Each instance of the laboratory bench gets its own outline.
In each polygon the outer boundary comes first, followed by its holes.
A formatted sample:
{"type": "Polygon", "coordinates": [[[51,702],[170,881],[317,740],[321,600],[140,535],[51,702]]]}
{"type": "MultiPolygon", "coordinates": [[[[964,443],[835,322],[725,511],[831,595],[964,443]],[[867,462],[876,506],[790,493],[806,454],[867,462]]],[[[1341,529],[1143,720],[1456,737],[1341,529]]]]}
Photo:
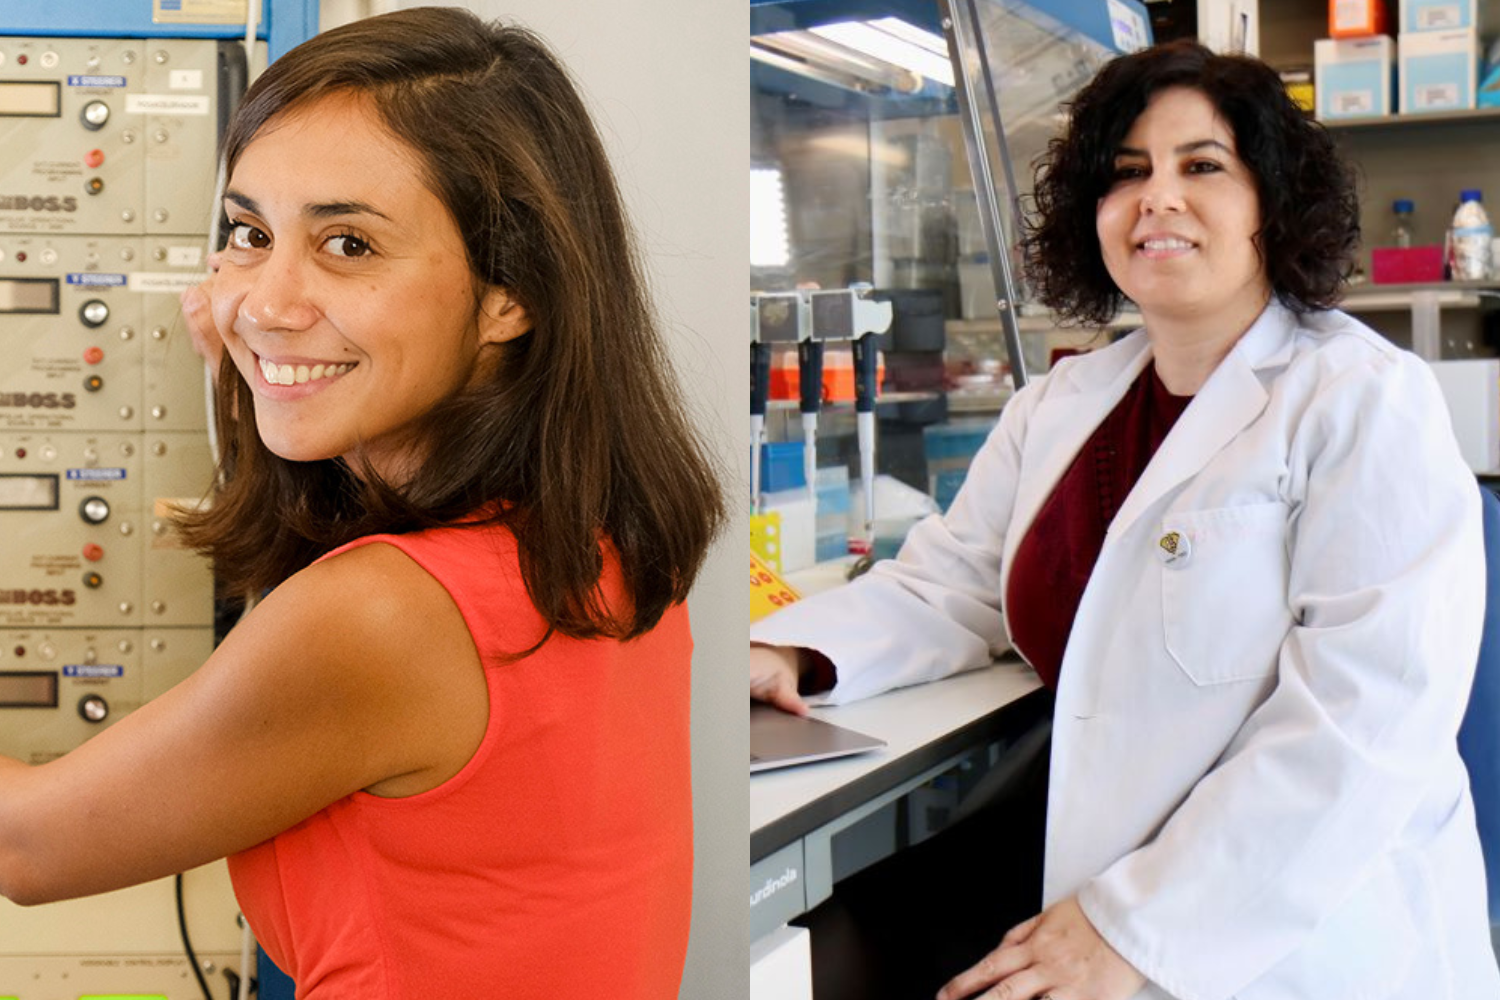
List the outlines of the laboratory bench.
{"type": "Polygon", "coordinates": [[[750,779],[750,929],[752,961],[752,1000],[786,1000],[810,994],[810,955],[804,935],[798,950],[779,947],[795,939],[798,930],[787,925],[830,897],[837,882],[940,830],[965,791],[1005,759],[1005,752],[1051,711],[1037,675],[1019,659],[1006,658],[987,668],[891,692],[848,705],[813,709],[814,716],[887,741],[884,748],[851,757],[756,773],[750,779]],[[775,976],[755,968],[759,961],[780,966],[775,976]]]}

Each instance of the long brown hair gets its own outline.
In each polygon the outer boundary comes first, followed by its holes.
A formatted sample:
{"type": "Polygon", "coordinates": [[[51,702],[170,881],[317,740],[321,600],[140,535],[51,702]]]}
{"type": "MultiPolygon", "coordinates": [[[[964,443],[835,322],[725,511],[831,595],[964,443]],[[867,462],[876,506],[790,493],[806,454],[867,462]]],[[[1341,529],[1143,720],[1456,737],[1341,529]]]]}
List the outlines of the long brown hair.
{"type": "Polygon", "coordinates": [[[593,124],[565,70],[536,35],[455,9],[427,7],[368,18],[317,36],[273,63],[247,93],[225,135],[225,177],[263,126],[335,92],[367,94],[393,135],[408,144],[425,165],[426,180],[458,223],[476,285],[502,287],[527,310],[533,330],[501,347],[501,361],[488,376],[434,409],[421,423],[427,458],[411,480],[392,486],[364,467],[356,477],[341,459],[291,463],[268,451],[255,430],[252,392],[226,354],[218,375],[221,482],[208,509],[185,517],[186,539],[214,559],[221,580],[232,593],[252,594],[280,582],[339,544],[370,534],[409,532],[482,516],[476,523],[504,523],[515,536],[528,595],[552,629],[571,636],[631,638],[651,628],[670,605],[683,600],[726,513],[718,476],[682,411],[615,182],[593,124]],[[599,588],[605,539],[617,550],[629,601],[624,607],[607,607],[599,588]]]}

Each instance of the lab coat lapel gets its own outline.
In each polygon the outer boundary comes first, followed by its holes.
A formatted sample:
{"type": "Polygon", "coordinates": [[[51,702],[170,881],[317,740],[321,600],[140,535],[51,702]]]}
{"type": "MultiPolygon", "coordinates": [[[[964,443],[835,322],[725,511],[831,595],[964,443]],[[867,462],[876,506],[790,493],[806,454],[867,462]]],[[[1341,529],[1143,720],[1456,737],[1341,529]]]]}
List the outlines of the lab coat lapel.
{"type": "Polygon", "coordinates": [[[1002,594],[1008,590],[1008,569],[1015,551],[1038,512],[1089,437],[1118,402],[1152,356],[1145,334],[1138,331],[1126,340],[1081,358],[1055,377],[1067,378],[1066,384],[1052,386],[1029,420],[1012,518],[1002,554],[1002,594]]]}
{"type": "Polygon", "coordinates": [[[1286,362],[1291,343],[1292,318],[1289,312],[1273,301],[1215,370],[1176,423],[1128,495],[1107,532],[1106,542],[1125,533],[1134,522],[1169,491],[1196,474],[1264,410],[1269,397],[1256,371],[1260,368],[1286,362]]]}

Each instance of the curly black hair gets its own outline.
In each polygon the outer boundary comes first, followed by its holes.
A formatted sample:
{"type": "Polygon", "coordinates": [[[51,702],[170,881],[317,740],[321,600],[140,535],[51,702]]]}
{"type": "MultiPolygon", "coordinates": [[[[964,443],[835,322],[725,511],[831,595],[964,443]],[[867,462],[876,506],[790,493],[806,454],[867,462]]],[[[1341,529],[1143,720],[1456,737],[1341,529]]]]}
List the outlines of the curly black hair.
{"type": "Polygon", "coordinates": [[[1248,56],[1218,54],[1193,41],[1179,39],[1109,61],[1068,106],[1071,116],[1063,133],[1053,138],[1036,168],[1034,195],[1022,242],[1026,275],[1040,300],[1066,321],[1101,326],[1115,315],[1127,299],[1106,270],[1096,231],[1096,206],[1111,186],[1116,150],[1153,95],[1163,89],[1186,86],[1204,94],[1233,132],[1240,157],[1255,178],[1261,216],[1256,245],[1273,291],[1281,303],[1298,313],[1331,307],[1339,300],[1353,266],[1360,235],[1355,175],[1328,132],[1290,99],[1275,70],[1248,56]]]}

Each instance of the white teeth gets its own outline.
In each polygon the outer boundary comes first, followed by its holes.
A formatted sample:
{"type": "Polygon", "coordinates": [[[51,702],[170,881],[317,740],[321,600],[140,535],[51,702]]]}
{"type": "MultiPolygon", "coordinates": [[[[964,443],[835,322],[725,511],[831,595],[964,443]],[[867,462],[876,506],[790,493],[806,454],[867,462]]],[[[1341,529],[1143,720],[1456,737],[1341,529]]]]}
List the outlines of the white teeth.
{"type": "Polygon", "coordinates": [[[290,385],[306,383],[345,374],[353,368],[353,364],[326,365],[318,364],[311,367],[304,365],[277,364],[265,359],[259,359],[260,367],[265,381],[274,385],[290,385]]]}
{"type": "Polygon", "coordinates": [[[1193,245],[1188,241],[1177,239],[1153,239],[1144,241],[1142,245],[1144,249],[1157,251],[1164,250],[1190,249],[1193,245]]]}

